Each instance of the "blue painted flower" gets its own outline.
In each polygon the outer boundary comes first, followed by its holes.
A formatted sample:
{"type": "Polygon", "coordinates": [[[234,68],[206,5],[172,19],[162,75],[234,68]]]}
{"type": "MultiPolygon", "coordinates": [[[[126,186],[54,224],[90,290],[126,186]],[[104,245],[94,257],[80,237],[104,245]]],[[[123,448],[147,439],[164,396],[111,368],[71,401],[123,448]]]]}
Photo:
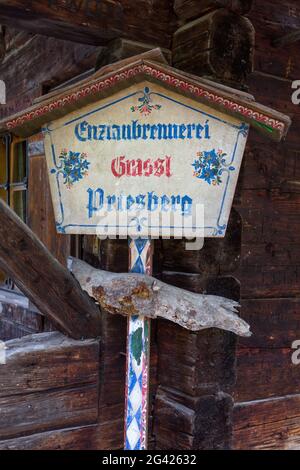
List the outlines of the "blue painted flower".
{"type": "Polygon", "coordinates": [[[69,151],[63,149],[60,154],[59,158],[61,159],[62,163],[62,167],[61,171],[63,175],[64,179],[64,184],[66,184],[69,190],[73,185],[74,183],[83,179],[83,177],[87,176],[90,164],[87,159],[87,155],[84,153],[69,151]]]}
{"type": "MultiPolygon", "coordinates": [[[[220,185],[222,182],[221,176],[223,171],[226,167],[226,158],[225,158],[227,154],[220,150],[217,151],[214,149],[210,151],[203,151],[197,153],[197,158],[192,165],[194,168],[194,176],[199,179],[202,179],[210,185],[220,185]]],[[[235,169],[234,167],[230,167],[229,170],[231,171],[235,169]]]]}

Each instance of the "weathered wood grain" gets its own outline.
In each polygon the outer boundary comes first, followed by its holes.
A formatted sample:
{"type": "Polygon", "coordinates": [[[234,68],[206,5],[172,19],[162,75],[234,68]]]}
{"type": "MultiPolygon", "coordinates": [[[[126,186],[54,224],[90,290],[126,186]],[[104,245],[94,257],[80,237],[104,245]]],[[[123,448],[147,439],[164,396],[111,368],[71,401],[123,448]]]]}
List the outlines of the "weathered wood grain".
{"type": "Polygon", "coordinates": [[[246,336],[250,335],[249,326],[235,314],[239,303],[220,297],[195,294],[168,285],[149,276],[144,275],[108,273],[94,268],[79,259],[70,258],[69,268],[77,279],[84,290],[99,303],[101,307],[112,314],[127,315],[137,314],[150,318],[164,318],[174,322],[187,329],[197,331],[208,328],[218,328],[231,331],[246,336]]]}
{"type": "Polygon", "coordinates": [[[175,32],[173,43],[173,61],[176,67],[192,73],[210,76],[215,80],[220,80],[224,83],[234,84],[235,87],[241,88],[245,81],[246,77],[252,70],[253,53],[254,43],[254,29],[250,21],[245,17],[238,16],[224,9],[220,9],[206,15],[185,25],[175,32]]]}
{"type": "Polygon", "coordinates": [[[159,360],[158,364],[159,372],[159,382],[162,386],[176,390],[192,397],[195,397],[221,390],[230,392],[235,382],[235,338],[233,334],[218,330],[209,330],[197,333],[191,332],[168,323],[164,321],[159,321],[157,335],[159,360]]]}
{"type": "Polygon", "coordinates": [[[8,396],[0,398],[0,440],[13,437],[17,437],[26,434],[33,434],[53,429],[60,429],[79,425],[95,423],[98,416],[98,389],[97,385],[87,385],[73,389],[64,389],[39,393],[32,393],[24,395],[8,396]]]}
{"type": "Polygon", "coordinates": [[[64,2],[57,0],[33,0],[28,7],[24,9],[24,3],[19,0],[0,0],[0,22],[32,32],[88,44],[104,44],[117,37],[121,36],[144,41],[151,41],[154,37],[157,44],[168,46],[170,39],[170,21],[171,17],[170,2],[166,0],[141,0],[138,5],[140,12],[147,20],[141,22],[136,3],[131,0],[97,0],[87,1],[75,0],[64,2]],[[159,21],[156,20],[159,14],[159,21]]]}
{"type": "Polygon", "coordinates": [[[0,366],[0,397],[7,397],[49,390],[59,389],[65,387],[73,387],[88,384],[98,384],[99,346],[99,342],[94,340],[76,341],[69,339],[57,332],[26,336],[25,338],[12,340],[6,343],[7,348],[6,353],[6,365],[0,366]]]}
{"type": "Polygon", "coordinates": [[[106,239],[101,242],[99,256],[100,261],[101,269],[106,270],[113,272],[119,272],[124,273],[128,272],[128,260],[129,254],[128,241],[119,239],[113,240],[106,239]]]}
{"type": "Polygon", "coordinates": [[[223,393],[212,395],[208,395],[193,399],[159,387],[156,400],[156,410],[155,431],[158,448],[166,450],[173,449],[226,449],[230,447],[231,426],[229,417],[232,411],[232,400],[230,396],[223,393]],[[227,435],[227,440],[223,438],[227,435]]]}
{"type": "Polygon", "coordinates": [[[0,117],[2,118],[19,111],[31,105],[34,99],[54,87],[95,66],[97,56],[99,53],[99,48],[92,46],[65,41],[44,36],[34,36],[14,31],[7,27],[7,34],[10,34],[5,57],[0,67],[0,75],[2,80],[9,85],[7,88],[7,104],[0,107],[0,117]],[[56,60],[59,53],[60,60],[56,60]]]}
{"type": "Polygon", "coordinates": [[[25,308],[11,304],[4,304],[4,302],[1,306],[0,318],[5,320],[10,321],[17,325],[25,327],[32,331],[32,334],[42,332],[43,322],[43,317],[39,313],[31,311],[25,308]]]}
{"type": "Polygon", "coordinates": [[[243,299],[241,302],[241,311],[243,318],[253,326],[253,335],[248,339],[241,338],[239,342],[240,347],[253,348],[271,348],[279,349],[290,348],[294,341],[300,339],[300,298],[279,298],[277,299],[243,299]]]}
{"type": "Polygon", "coordinates": [[[146,52],[152,51],[148,58],[155,62],[167,63],[171,63],[171,50],[164,48],[158,48],[151,44],[147,44],[122,38],[118,38],[107,45],[107,47],[101,49],[99,54],[97,58],[95,69],[98,70],[104,67],[108,67],[112,64],[121,60],[128,59],[141,54],[145,54],[145,58],[147,58],[146,52]]]}
{"type": "Polygon", "coordinates": [[[20,338],[29,335],[33,333],[33,331],[23,326],[17,324],[13,322],[5,320],[0,320],[0,340],[3,341],[7,341],[16,338],[20,338]]]}
{"type": "Polygon", "coordinates": [[[219,8],[227,8],[232,11],[239,14],[243,14],[248,13],[251,8],[252,4],[252,0],[189,0],[175,0],[174,5],[174,9],[176,13],[180,20],[186,20],[195,18],[205,14],[210,11],[219,8]]]}
{"type": "Polygon", "coordinates": [[[70,236],[62,235],[57,233],[55,224],[55,220],[50,190],[46,160],[44,155],[39,155],[35,156],[31,156],[29,160],[28,193],[28,218],[27,222],[30,228],[53,255],[57,259],[66,267],[67,258],[70,254],[70,236]]]}
{"type": "Polygon", "coordinates": [[[44,318],[39,314],[35,312],[31,312],[30,310],[11,304],[6,304],[2,303],[0,307],[1,312],[0,315],[0,340],[7,341],[15,338],[19,338],[28,335],[38,333],[43,331],[44,323],[44,318]]]}
{"type": "Polygon", "coordinates": [[[34,434],[18,438],[4,440],[0,441],[0,450],[113,450],[122,449],[123,431],[123,419],[112,421],[99,425],[91,425],[57,430],[34,434]]]}
{"type": "Polygon", "coordinates": [[[0,63],[1,63],[5,56],[6,52],[6,48],[7,48],[6,44],[5,35],[5,29],[4,27],[0,25],[0,63]]]}
{"type": "MultiPolygon", "coordinates": [[[[207,281],[209,279],[219,275],[231,274],[239,267],[240,261],[241,240],[242,220],[240,215],[237,211],[233,209],[230,214],[226,236],[221,239],[204,239],[204,247],[200,250],[186,250],[186,240],[162,240],[162,270],[164,271],[188,273],[187,275],[197,274],[199,276],[194,276],[194,281],[198,287],[197,293],[203,292],[203,287],[207,281]]],[[[187,288],[189,290],[194,290],[187,288]]]]}
{"type": "Polygon", "coordinates": [[[300,395],[289,395],[265,400],[241,403],[234,406],[234,434],[233,445],[234,449],[269,450],[294,450],[300,448],[300,395]]]}
{"type": "Polygon", "coordinates": [[[281,266],[265,266],[261,265],[257,266],[251,266],[247,265],[237,273],[237,275],[241,282],[241,287],[242,297],[250,299],[269,298],[277,298],[284,297],[288,298],[293,297],[297,297],[299,294],[300,266],[291,266],[287,265],[281,266]]]}
{"type": "Polygon", "coordinates": [[[239,348],[237,354],[237,381],[235,389],[234,396],[236,402],[242,402],[300,393],[300,388],[299,365],[292,364],[292,356],[295,350],[291,347],[283,348],[264,349],[260,348],[239,348]]]}
{"type": "Polygon", "coordinates": [[[40,310],[43,314],[54,322],[61,330],[77,339],[85,337],[96,337],[100,335],[100,313],[93,301],[86,296],[70,273],[53,257],[47,249],[34,234],[3,201],[0,201],[0,263],[7,273],[18,282],[20,288],[40,310]]]}

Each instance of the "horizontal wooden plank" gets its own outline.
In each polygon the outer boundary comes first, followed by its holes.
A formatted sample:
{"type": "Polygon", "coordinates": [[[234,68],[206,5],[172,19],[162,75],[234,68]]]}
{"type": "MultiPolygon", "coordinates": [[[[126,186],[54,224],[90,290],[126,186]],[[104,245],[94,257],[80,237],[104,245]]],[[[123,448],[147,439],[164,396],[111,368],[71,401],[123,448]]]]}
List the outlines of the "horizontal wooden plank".
{"type": "Polygon", "coordinates": [[[255,64],[255,69],[268,74],[285,78],[299,78],[299,61],[295,60],[297,56],[297,44],[289,44],[284,47],[273,47],[273,41],[280,38],[291,31],[291,32],[300,27],[300,9],[297,1],[282,2],[276,1],[276,5],[273,0],[266,0],[262,3],[257,1],[248,15],[254,26],[256,31],[255,64]]]}
{"type": "Polygon", "coordinates": [[[27,328],[9,321],[5,320],[0,320],[0,340],[3,341],[8,341],[17,338],[21,338],[25,336],[30,335],[32,334],[32,330],[30,330],[27,328]]]}
{"type": "Polygon", "coordinates": [[[226,434],[225,430],[230,433],[228,426],[229,416],[231,412],[232,404],[232,400],[230,396],[223,393],[218,393],[215,395],[206,395],[194,398],[180,394],[174,390],[161,387],[159,386],[155,401],[156,421],[155,429],[158,435],[160,427],[167,428],[192,435],[195,435],[209,429],[210,437],[214,434],[220,434],[220,428],[223,428],[223,434],[226,434]]]}
{"type": "Polygon", "coordinates": [[[233,416],[233,445],[234,449],[269,450],[273,449],[278,450],[295,450],[300,448],[300,395],[294,395],[290,396],[285,396],[272,399],[242,403],[235,405],[233,416]]]}
{"type": "Polygon", "coordinates": [[[195,445],[195,441],[194,437],[188,434],[170,430],[169,428],[163,428],[161,427],[159,431],[159,436],[156,436],[156,443],[155,450],[186,450],[196,449],[195,445]]]}
{"type": "Polygon", "coordinates": [[[50,431],[13,439],[3,440],[0,441],[0,450],[115,450],[122,449],[123,443],[123,423],[121,418],[119,420],[99,425],[93,425],[50,431]]]}
{"type": "Polygon", "coordinates": [[[205,14],[209,11],[213,10],[217,8],[227,8],[239,14],[243,14],[247,13],[250,9],[252,4],[252,0],[234,0],[236,1],[228,0],[202,0],[200,3],[199,0],[175,0],[174,5],[174,9],[176,13],[180,20],[185,20],[195,18],[205,14]]]}
{"type": "Polygon", "coordinates": [[[242,247],[241,260],[245,268],[247,265],[254,266],[270,266],[274,267],[281,266],[300,266],[300,248],[299,243],[295,242],[287,243],[276,242],[276,238],[274,236],[274,243],[268,241],[261,243],[244,244],[242,247]]]}
{"type": "Polygon", "coordinates": [[[24,338],[6,342],[7,350],[7,364],[0,367],[0,397],[15,395],[65,387],[69,387],[82,384],[98,384],[99,356],[99,342],[94,340],[82,341],[74,341],[56,332],[54,333],[46,333],[24,337],[24,338]]]}
{"type": "Polygon", "coordinates": [[[12,304],[1,304],[1,308],[2,310],[0,314],[0,319],[4,319],[22,327],[26,328],[30,331],[31,329],[32,334],[42,332],[43,326],[43,316],[37,313],[21,307],[16,306],[12,304]]]}
{"type": "MultiPolygon", "coordinates": [[[[294,202],[286,203],[286,211],[282,210],[285,204],[281,203],[280,207],[276,208],[276,201],[264,200],[262,194],[260,208],[254,205],[244,209],[243,206],[238,207],[242,217],[245,234],[243,232],[243,244],[249,245],[252,243],[259,244],[268,243],[272,245],[276,244],[295,244],[298,242],[297,233],[300,227],[299,218],[299,210],[296,204],[298,198],[294,194],[294,202]],[[289,209],[291,206],[295,206],[295,210],[289,209]]],[[[249,205],[252,199],[249,199],[249,205]]],[[[242,203],[246,204],[246,201],[242,203]]]]}
{"type": "Polygon", "coordinates": [[[267,349],[239,348],[237,354],[237,381],[234,394],[235,402],[239,402],[250,401],[291,394],[296,394],[300,393],[300,366],[292,364],[292,355],[295,351],[291,348],[267,349]]]}
{"type": "Polygon", "coordinates": [[[291,143],[291,132],[297,132],[297,121],[300,112],[299,108],[292,103],[291,96],[293,91],[291,87],[292,83],[292,80],[262,73],[258,71],[254,71],[247,79],[247,83],[251,92],[255,97],[257,101],[278,111],[288,115],[292,118],[293,122],[292,128],[290,129],[288,138],[291,143]]]}
{"type": "Polygon", "coordinates": [[[0,439],[16,437],[26,434],[32,434],[53,429],[57,429],[85,424],[96,423],[98,415],[98,389],[97,385],[87,385],[89,386],[80,387],[73,389],[63,389],[55,391],[32,393],[24,395],[8,396],[0,398],[0,439]]]}
{"type": "Polygon", "coordinates": [[[0,71],[1,79],[10,84],[7,88],[7,104],[0,107],[0,117],[3,118],[16,112],[26,108],[31,105],[33,100],[51,88],[56,86],[94,67],[99,50],[97,47],[82,44],[78,44],[43,36],[34,36],[29,35],[16,43],[14,50],[7,52],[5,60],[0,66],[0,71]],[[55,51],[59,51],[60,61],[56,60],[57,55],[55,51]]]}
{"type": "Polygon", "coordinates": [[[170,5],[168,0],[160,0],[159,3],[151,0],[140,0],[139,7],[147,16],[147,22],[141,22],[139,17],[136,13],[136,4],[131,0],[106,0],[86,1],[76,0],[65,2],[58,0],[33,0],[28,8],[24,8],[22,1],[16,0],[1,0],[0,22],[32,32],[89,44],[103,44],[117,37],[122,36],[133,39],[148,41],[155,37],[158,44],[165,45],[170,39],[170,5]],[[156,21],[159,14],[160,21],[156,21]]]}
{"type": "Polygon", "coordinates": [[[189,408],[176,400],[176,394],[174,395],[171,390],[167,390],[159,389],[156,401],[156,414],[154,431],[158,449],[168,450],[177,449],[192,449],[196,450],[218,449],[229,449],[231,440],[231,420],[232,402],[231,397],[225,394],[221,393],[214,396],[203,396],[194,401],[194,408],[189,408]]]}
{"type": "MultiPolygon", "coordinates": [[[[243,198],[240,204],[246,209],[246,204],[241,204],[245,198],[244,195],[250,197],[250,193],[244,193],[245,190],[257,190],[261,189],[271,190],[284,188],[284,184],[288,181],[295,181],[300,180],[300,173],[299,150],[298,145],[289,140],[293,137],[289,132],[286,142],[279,144],[271,144],[256,133],[251,132],[244,156],[239,181],[239,188],[243,190],[243,198]]],[[[271,199],[276,197],[274,192],[265,195],[271,199]]],[[[283,197],[283,192],[293,192],[282,190],[281,194],[278,192],[279,197],[283,197]]],[[[288,195],[285,195],[285,200],[283,199],[283,203],[288,201],[288,195]]],[[[292,203],[292,196],[290,196],[291,201],[292,203]]]]}
{"type": "Polygon", "coordinates": [[[290,395],[273,398],[262,400],[238,403],[234,407],[234,429],[236,431],[262,425],[269,423],[281,421],[297,417],[300,418],[300,395],[290,395]]]}
{"type": "Polygon", "coordinates": [[[158,369],[158,381],[162,386],[172,388],[194,397],[204,394],[212,393],[216,390],[221,389],[225,391],[231,389],[235,381],[234,365],[235,357],[235,345],[236,339],[233,334],[219,330],[212,329],[203,331],[196,334],[172,324],[168,322],[159,321],[157,336],[159,358],[158,369]]]}
{"type": "MultiPolygon", "coordinates": [[[[161,249],[163,252],[161,270],[166,272],[199,274],[192,279],[191,277],[191,289],[187,288],[196,292],[202,292],[205,281],[209,278],[218,276],[220,274],[224,275],[233,273],[239,266],[239,260],[241,240],[242,222],[240,215],[237,211],[233,209],[230,214],[228,226],[225,238],[220,239],[206,238],[202,249],[196,251],[186,249],[186,240],[163,240],[161,249]],[[199,291],[195,290],[198,285],[199,291]]],[[[182,281],[184,286],[188,284],[188,279],[183,275],[182,281]]],[[[180,286],[178,281],[175,276],[174,281],[174,285],[180,286]]]]}
{"type": "Polygon", "coordinates": [[[300,266],[243,266],[236,274],[241,283],[241,294],[242,298],[250,299],[290,297],[299,297],[300,266]]]}
{"type": "MultiPolygon", "coordinates": [[[[207,14],[196,19],[180,28],[175,32],[173,40],[173,63],[178,68],[195,74],[209,76],[213,79],[217,77],[220,82],[242,88],[246,80],[247,75],[252,69],[254,41],[255,34],[254,29],[251,23],[246,17],[237,15],[222,7],[221,9],[215,9],[207,14]],[[228,54],[228,49],[230,43],[230,54],[228,54]]],[[[200,6],[203,3],[198,2],[200,6]]]]}
{"type": "Polygon", "coordinates": [[[293,341],[300,339],[300,298],[282,298],[280,299],[254,299],[242,300],[241,316],[250,324],[253,335],[249,338],[239,338],[239,347],[254,348],[291,348],[293,341]]]}

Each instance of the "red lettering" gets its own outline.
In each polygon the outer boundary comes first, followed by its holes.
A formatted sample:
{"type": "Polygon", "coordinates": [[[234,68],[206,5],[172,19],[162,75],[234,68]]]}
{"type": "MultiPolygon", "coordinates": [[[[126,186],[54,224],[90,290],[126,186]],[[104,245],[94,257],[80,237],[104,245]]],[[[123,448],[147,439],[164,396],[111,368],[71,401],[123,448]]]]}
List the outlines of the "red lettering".
{"type": "Polygon", "coordinates": [[[149,158],[143,162],[141,159],[129,159],[125,160],[125,156],[121,156],[112,160],[111,167],[112,173],[115,177],[120,178],[123,176],[132,177],[140,177],[144,176],[147,177],[154,176],[159,177],[164,176],[168,177],[168,178],[172,176],[171,169],[171,156],[167,156],[164,158],[158,158],[155,160],[149,158]]]}
{"type": "Polygon", "coordinates": [[[134,160],[135,164],[134,164],[132,172],[132,176],[142,176],[143,172],[143,164],[141,159],[134,160]]]}
{"type": "Polygon", "coordinates": [[[112,159],[111,169],[114,176],[120,178],[125,174],[126,169],[125,168],[125,161],[124,163],[125,156],[120,156],[120,157],[113,160],[112,159]]]}
{"type": "Polygon", "coordinates": [[[154,175],[159,177],[163,175],[165,171],[164,165],[165,161],[166,160],[161,159],[157,159],[154,163],[154,169],[155,171],[154,175]]]}
{"type": "Polygon", "coordinates": [[[171,177],[172,176],[171,171],[171,158],[173,157],[167,156],[166,157],[166,175],[167,177],[171,177]]]}
{"type": "Polygon", "coordinates": [[[150,159],[147,159],[144,163],[144,176],[148,177],[152,175],[153,173],[153,166],[150,159]]]}

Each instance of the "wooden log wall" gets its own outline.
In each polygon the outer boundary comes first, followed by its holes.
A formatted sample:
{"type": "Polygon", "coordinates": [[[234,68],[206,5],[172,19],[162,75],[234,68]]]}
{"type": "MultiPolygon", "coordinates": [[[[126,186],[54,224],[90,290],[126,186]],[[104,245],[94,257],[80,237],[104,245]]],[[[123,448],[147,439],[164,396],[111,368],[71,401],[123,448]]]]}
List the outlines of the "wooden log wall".
{"type": "MultiPolygon", "coordinates": [[[[300,172],[298,143],[300,127],[298,108],[290,100],[292,80],[300,79],[300,67],[297,61],[298,43],[280,48],[272,48],[273,40],[300,27],[300,11],[297,0],[282,1],[276,0],[209,0],[201,2],[192,0],[176,0],[177,30],[174,26],[174,65],[201,75],[206,75],[239,88],[247,88],[261,102],[290,115],[294,122],[285,143],[271,144],[251,131],[227,236],[223,241],[208,240],[200,252],[185,252],[183,241],[169,241],[157,243],[155,259],[155,275],[165,281],[192,291],[218,294],[242,300],[241,316],[252,325],[253,337],[239,341],[237,369],[235,365],[236,339],[231,334],[214,331],[190,333],[166,322],[153,322],[152,347],[152,392],[151,446],[158,448],[227,448],[231,446],[237,449],[297,448],[300,444],[300,398],[299,366],[291,364],[292,342],[300,337],[299,309],[299,184],[300,172]],[[226,60],[217,53],[220,39],[208,38],[219,16],[226,22],[226,30],[233,42],[226,60]],[[212,44],[212,51],[205,51],[202,44],[212,44]],[[255,50],[253,66],[254,29],[255,33],[255,50]]],[[[54,86],[93,66],[98,55],[99,65],[125,56],[144,47],[113,42],[106,51],[93,47],[7,30],[5,34],[7,51],[0,68],[0,75],[10,80],[12,71],[17,69],[6,109],[1,108],[0,113],[10,114],[26,106],[45,89],[54,86]]],[[[82,428],[55,430],[11,440],[10,448],[19,448],[21,441],[24,448],[78,448],[80,439],[84,448],[99,446],[104,438],[115,435],[114,448],[122,447],[121,425],[123,413],[126,320],[105,315],[103,319],[102,358],[100,365],[99,403],[103,414],[108,405],[112,414],[106,419],[116,424],[93,440],[95,424],[89,423],[82,428]]],[[[95,240],[84,236],[83,245],[84,257],[89,263],[114,271],[127,271],[127,242],[109,241],[100,244],[95,240]]],[[[39,324],[28,319],[25,334],[39,328],[39,324]]],[[[23,328],[21,311],[10,316],[6,310],[4,315],[14,319],[23,328]]]]}
{"type": "MultiPolygon", "coordinates": [[[[158,322],[157,340],[158,350],[158,389],[155,402],[154,427],[157,449],[229,449],[232,443],[233,399],[233,389],[235,382],[235,356],[236,340],[235,336],[223,331],[209,330],[198,333],[188,332],[166,322],[158,322]]],[[[205,75],[225,83],[234,84],[236,88],[244,88],[247,73],[252,69],[252,60],[254,41],[253,27],[246,18],[232,11],[233,2],[203,2],[177,1],[175,7],[181,27],[174,33],[173,48],[173,66],[200,75],[205,75]],[[221,42],[227,45],[226,55],[222,51],[221,42]],[[186,16],[188,12],[195,11],[191,16],[186,16]],[[236,65],[242,61],[243,67],[236,65]],[[226,3],[228,8],[221,8],[226,3]]],[[[238,280],[231,275],[238,269],[241,249],[241,217],[233,209],[227,234],[224,240],[206,240],[202,251],[186,251],[184,240],[163,241],[162,279],[171,284],[196,292],[205,292],[222,295],[236,300],[240,300],[240,288],[238,280]]],[[[235,8],[239,5],[243,2],[235,2],[235,8]]]]}
{"type": "Polygon", "coordinates": [[[122,440],[122,426],[114,420],[117,413],[116,405],[108,402],[106,407],[98,406],[102,390],[100,386],[101,378],[99,365],[101,358],[99,340],[75,341],[55,332],[28,336],[6,342],[6,364],[0,366],[0,405],[1,409],[0,426],[0,450],[23,450],[100,449],[106,450],[119,447],[122,440]]]}
{"type": "Polygon", "coordinates": [[[300,80],[300,67],[298,59],[299,42],[278,48],[272,47],[273,40],[300,27],[300,6],[297,0],[285,1],[254,0],[252,9],[248,16],[255,28],[256,38],[254,72],[247,80],[247,84],[257,100],[290,115],[294,122],[285,142],[274,145],[252,133],[243,165],[235,206],[241,215],[243,222],[241,264],[237,275],[241,282],[242,306],[242,317],[251,323],[254,334],[251,339],[239,341],[237,368],[237,382],[234,395],[236,405],[234,411],[234,449],[299,449],[300,435],[300,373],[299,365],[292,365],[292,341],[300,339],[299,319],[300,311],[299,286],[300,259],[298,255],[299,249],[299,234],[300,206],[299,189],[300,175],[299,144],[300,122],[299,107],[291,104],[292,80],[300,80]]]}
{"type": "Polygon", "coordinates": [[[64,39],[68,38],[79,43],[94,44],[106,44],[110,41],[121,36],[130,39],[146,42],[152,42],[153,38],[160,47],[169,47],[171,39],[172,17],[172,11],[173,1],[167,0],[141,0],[137,3],[131,0],[70,0],[66,1],[58,0],[33,0],[24,8],[23,0],[1,0],[0,23],[12,25],[18,28],[45,35],[64,39]]]}

